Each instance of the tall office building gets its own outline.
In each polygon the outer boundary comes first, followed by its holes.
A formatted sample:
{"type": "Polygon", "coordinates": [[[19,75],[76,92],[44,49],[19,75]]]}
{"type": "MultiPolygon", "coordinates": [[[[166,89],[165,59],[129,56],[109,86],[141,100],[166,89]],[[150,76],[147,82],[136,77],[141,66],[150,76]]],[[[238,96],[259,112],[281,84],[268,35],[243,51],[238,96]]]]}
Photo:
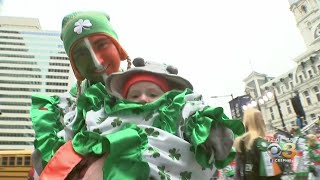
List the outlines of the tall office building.
{"type": "Polygon", "coordinates": [[[30,111],[31,97],[32,93],[60,94],[68,91],[71,87],[74,80],[72,70],[68,58],[65,53],[59,32],[41,30],[40,24],[38,19],[28,18],[4,17],[0,17],[0,109],[1,113],[0,118],[0,150],[7,149],[33,149],[34,132],[30,118],[30,111]]]}

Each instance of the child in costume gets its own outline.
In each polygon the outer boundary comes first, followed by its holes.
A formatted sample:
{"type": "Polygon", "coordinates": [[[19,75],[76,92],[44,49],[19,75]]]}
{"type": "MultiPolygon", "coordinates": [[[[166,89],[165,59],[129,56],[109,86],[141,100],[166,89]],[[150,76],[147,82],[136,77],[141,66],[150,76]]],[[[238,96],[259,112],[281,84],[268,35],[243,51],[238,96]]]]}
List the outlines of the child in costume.
{"type": "MultiPolygon", "coordinates": [[[[233,143],[233,135],[240,135],[245,131],[241,121],[229,120],[224,114],[222,108],[214,108],[207,105],[201,100],[201,96],[192,92],[192,85],[186,80],[176,75],[178,70],[170,66],[138,60],[133,62],[136,67],[122,73],[114,73],[107,78],[106,86],[109,93],[119,98],[112,106],[108,106],[112,101],[105,91],[104,86],[97,84],[88,88],[78,101],[78,111],[76,121],[70,122],[73,131],[77,132],[72,139],[72,149],[83,157],[104,155],[105,161],[101,164],[103,171],[103,179],[208,179],[212,177],[214,165],[218,168],[223,168],[234,159],[235,153],[231,151],[233,143]],[[153,98],[153,100],[143,100],[136,98],[142,94],[153,98]],[[141,81],[145,83],[153,82],[142,89],[137,87],[141,81]]],[[[66,133],[65,131],[59,131],[58,135],[66,133]]],[[[64,162],[54,163],[63,166],[64,162]]],[[[54,160],[61,159],[54,156],[54,160]]],[[[48,165],[52,166],[51,159],[48,165]]],[[[40,122],[37,126],[43,126],[40,122]]],[[[57,152],[58,156],[62,153],[57,152]]]]}
{"type": "Polygon", "coordinates": [[[301,129],[297,126],[295,126],[292,128],[293,136],[293,143],[295,144],[295,148],[294,149],[296,153],[296,154],[292,159],[292,169],[295,175],[295,179],[300,180],[307,180],[309,175],[309,167],[310,163],[309,156],[307,152],[307,147],[306,140],[305,136],[301,133],[301,129]]]}
{"type": "MultiPolygon", "coordinates": [[[[82,12],[75,12],[68,15],[63,18],[61,36],[67,54],[70,60],[71,65],[77,80],[77,85],[72,88],[69,93],[64,94],[61,96],[51,96],[44,94],[34,94],[32,98],[31,117],[34,124],[38,121],[46,121],[57,122],[71,120],[76,116],[76,99],[85,89],[98,82],[104,83],[104,82],[108,74],[119,71],[120,61],[127,59],[129,67],[131,63],[127,54],[119,43],[117,35],[110,23],[110,17],[106,14],[102,12],[90,11],[86,11],[82,12]]],[[[37,174],[41,172],[43,163],[38,161],[41,157],[47,160],[51,158],[53,154],[46,154],[44,149],[48,147],[57,150],[64,142],[52,144],[52,141],[45,141],[39,138],[39,134],[36,134],[34,145],[36,150],[33,154],[33,161],[37,174]]],[[[62,129],[63,129],[63,124],[54,124],[62,129]]],[[[38,127],[34,126],[36,133],[38,127]]]]}

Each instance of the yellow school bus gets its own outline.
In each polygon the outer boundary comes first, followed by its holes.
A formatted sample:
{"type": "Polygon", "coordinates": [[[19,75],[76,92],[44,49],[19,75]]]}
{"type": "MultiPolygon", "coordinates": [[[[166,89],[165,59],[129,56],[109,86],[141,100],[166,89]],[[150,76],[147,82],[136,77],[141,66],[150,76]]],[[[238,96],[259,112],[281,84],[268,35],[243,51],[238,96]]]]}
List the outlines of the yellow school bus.
{"type": "Polygon", "coordinates": [[[24,180],[28,179],[28,174],[31,168],[31,157],[32,151],[28,150],[7,150],[3,151],[0,151],[0,180],[24,180]]]}

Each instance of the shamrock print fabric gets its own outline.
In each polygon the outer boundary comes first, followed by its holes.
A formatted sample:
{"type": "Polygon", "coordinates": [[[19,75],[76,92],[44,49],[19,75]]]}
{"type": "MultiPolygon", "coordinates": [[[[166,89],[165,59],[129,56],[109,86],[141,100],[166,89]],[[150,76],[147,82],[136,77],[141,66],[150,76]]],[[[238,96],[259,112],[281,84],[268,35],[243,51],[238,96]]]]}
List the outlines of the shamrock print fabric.
{"type": "MultiPolygon", "coordinates": [[[[69,139],[65,137],[73,137],[73,146],[76,152],[85,156],[93,153],[98,155],[108,152],[109,154],[103,169],[104,173],[104,179],[108,179],[109,175],[113,172],[117,172],[119,178],[132,176],[128,179],[134,179],[141,174],[147,174],[150,179],[209,179],[212,177],[215,167],[223,168],[231,162],[234,158],[236,152],[230,152],[229,156],[224,160],[220,161],[215,161],[212,154],[208,154],[203,144],[207,138],[211,128],[211,124],[218,122],[223,123],[226,127],[231,128],[235,135],[239,135],[243,133],[243,126],[235,126],[236,121],[230,123],[224,114],[222,108],[207,108],[207,105],[201,101],[201,96],[195,94],[188,90],[182,92],[174,91],[167,93],[154,102],[145,105],[121,100],[114,102],[110,96],[106,93],[102,84],[97,84],[87,89],[78,100],[76,112],[72,121],[64,119],[64,122],[58,126],[51,125],[51,130],[42,131],[39,127],[36,132],[36,139],[43,143],[52,142],[58,142],[61,144],[69,139]],[[125,166],[126,162],[133,162],[135,167],[139,172],[130,172],[124,168],[121,172],[113,167],[125,166]],[[203,118],[208,112],[210,117],[203,118]],[[51,135],[56,133],[56,137],[51,135]]],[[[34,147],[47,156],[42,158],[44,162],[48,162],[54,154],[55,150],[43,148],[45,147],[37,143],[34,147]]],[[[34,126],[41,127],[51,120],[38,115],[35,110],[33,120],[34,126]]],[[[56,115],[58,106],[51,106],[57,108],[52,110],[52,116],[56,115]]]]}

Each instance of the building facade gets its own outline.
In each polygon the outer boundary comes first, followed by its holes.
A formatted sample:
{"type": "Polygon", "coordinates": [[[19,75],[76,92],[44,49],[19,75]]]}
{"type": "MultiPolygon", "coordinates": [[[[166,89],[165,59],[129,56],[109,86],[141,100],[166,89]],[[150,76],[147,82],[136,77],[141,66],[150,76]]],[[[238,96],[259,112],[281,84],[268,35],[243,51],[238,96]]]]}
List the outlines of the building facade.
{"type": "Polygon", "coordinates": [[[31,95],[35,93],[43,93],[55,95],[62,94],[70,89],[74,80],[72,70],[70,66],[68,58],[65,53],[59,32],[41,30],[40,24],[38,19],[28,18],[4,17],[0,17],[0,109],[1,113],[0,118],[0,150],[7,149],[33,149],[34,132],[30,118],[30,113],[31,95]]]}
{"type": "Polygon", "coordinates": [[[290,130],[292,126],[296,125],[296,116],[304,116],[308,123],[310,123],[314,120],[320,118],[320,13],[319,9],[320,5],[318,0],[289,0],[290,9],[294,15],[297,23],[297,27],[300,31],[305,43],[307,50],[293,60],[297,63],[296,67],[277,77],[267,77],[267,75],[261,74],[254,72],[249,75],[244,81],[246,85],[246,92],[253,99],[253,103],[251,105],[258,107],[262,112],[268,128],[274,128],[290,130]]]}
{"type": "Polygon", "coordinates": [[[231,115],[233,119],[238,119],[242,120],[243,116],[243,107],[249,103],[252,100],[250,96],[248,95],[243,95],[232,99],[233,100],[229,101],[230,111],[231,109],[231,115]]]}

